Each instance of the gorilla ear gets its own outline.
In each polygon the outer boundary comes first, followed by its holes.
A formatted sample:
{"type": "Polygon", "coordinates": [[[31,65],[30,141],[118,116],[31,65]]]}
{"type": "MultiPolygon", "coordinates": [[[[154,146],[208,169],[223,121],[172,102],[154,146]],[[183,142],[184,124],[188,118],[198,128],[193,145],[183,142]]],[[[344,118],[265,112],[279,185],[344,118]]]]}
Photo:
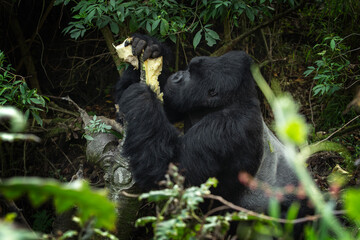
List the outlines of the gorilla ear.
{"type": "Polygon", "coordinates": [[[218,95],[217,91],[216,90],[212,88],[213,89],[208,90],[208,93],[209,97],[214,97],[218,95]]]}

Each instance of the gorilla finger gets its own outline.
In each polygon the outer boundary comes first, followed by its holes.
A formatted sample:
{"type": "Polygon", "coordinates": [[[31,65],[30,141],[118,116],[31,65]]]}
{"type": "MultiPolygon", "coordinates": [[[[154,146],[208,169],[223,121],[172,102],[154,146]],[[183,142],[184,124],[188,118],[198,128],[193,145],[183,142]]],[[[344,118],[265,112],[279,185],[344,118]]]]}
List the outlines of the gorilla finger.
{"type": "Polygon", "coordinates": [[[144,61],[151,57],[152,53],[152,51],[151,47],[148,46],[144,51],[143,56],[143,61],[144,61]]]}
{"type": "Polygon", "coordinates": [[[140,55],[145,48],[147,44],[145,40],[139,39],[141,40],[136,41],[136,43],[133,42],[132,46],[133,48],[132,47],[133,53],[133,55],[137,56],[140,55]]]}
{"type": "Polygon", "coordinates": [[[152,47],[151,45],[152,52],[151,56],[152,58],[156,58],[160,56],[161,52],[160,46],[158,45],[153,45],[152,47]]]}
{"type": "Polygon", "coordinates": [[[133,37],[132,42],[131,43],[133,47],[135,47],[141,39],[136,37],[133,37]]]}
{"type": "Polygon", "coordinates": [[[126,38],[124,45],[126,47],[132,43],[127,39],[126,38]]]}

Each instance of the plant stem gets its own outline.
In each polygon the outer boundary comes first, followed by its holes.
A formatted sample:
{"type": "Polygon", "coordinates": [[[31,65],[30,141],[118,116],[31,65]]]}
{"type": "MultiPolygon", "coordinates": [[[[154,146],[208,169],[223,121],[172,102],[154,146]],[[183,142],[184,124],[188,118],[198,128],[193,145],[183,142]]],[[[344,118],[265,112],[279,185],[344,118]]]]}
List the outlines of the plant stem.
{"type": "Polygon", "coordinates": [[[310,156],[311,152],[310,148],[306,147],[301,150],[301,151],[297,153],[294,146],[290,149],[287,145],[287,152],[291,152],[291,156],[290,159],[294,165],[294,169],[298,177],[303,185],[307,195],[312,202],[315,206],[320,215],[322,215],[324,220],[331,230],[335,234],[337,235],[338,239],[351,239],[351,235],[345,230],[343,228],[339,222],[333,214],[332,210],[332,206],[324,200],[324,198],[322,194],[315,184],[312,178],[306,168],[304,163],[309,156],[310,156]]]}

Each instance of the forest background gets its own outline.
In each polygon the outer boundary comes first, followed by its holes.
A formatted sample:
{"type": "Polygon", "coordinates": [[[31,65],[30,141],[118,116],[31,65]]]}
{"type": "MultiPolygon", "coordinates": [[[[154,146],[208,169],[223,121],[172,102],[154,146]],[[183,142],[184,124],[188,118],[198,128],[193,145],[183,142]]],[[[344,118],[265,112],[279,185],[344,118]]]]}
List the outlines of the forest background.
{"type": "MultiPolygon", "coordinates": [[[[195,56],[218,56],[230,50],[239,49],[245,50],[261,68],[262,74],[276,95],[287,92],[292,96],[309,126],[308,144],[326,140],[344,146],[348,155],[345,157],[329,147],[330,151],[317,153],[307,160],[306,165],[318,188],[325,193],[331,204],[346,202],[343,192],[358,184],[359,179],[360,137],[360,83],[360,29],[359,24],[360,2],[355,0],[327,0],[305,1],[281,0],[277,1],[265,0],[209,1],[203,0],[183,1],[167,0],[163,1],[149,0],[145,1],[105,0],[76,1],[64,0],[3,0],[0,4],[0,105],[14,106],[24,114],[27,124],[23,135],[18,135],[11,141],[6,140],[3,134],[0,142],[1,176],[4,181],[0,189],[3,195],[1,203],[2,231],[6,231],[12,227],[6,222],[16,222],[32,231],[51,233],[56,216],[55,209],[61,207],[61,200],[75,198],[77,189],[70,197],[66,196],[66,186],[59,182],[69,182],[81,167],[87,180],[94,187],[103,187],[103,176],[100,170],[86,161],[85,150],[87,140],[82,120],[75,106],[63,98],[68,96],[91,116],[102,115],[114,120],[115,114],[113,98],[114,85],[126,66],[117,59],[112,43],[119,43],[136,31],[155,36],[170,45],[176,57],[174,71],[180,70],[195,56]],[[54,192],[42,189],[42,178],[58,179],[52,185],[54,192]],[[14,202],[10,200],[24,193],[31,195],[34,190],[36,197],[31,198],[21,197],[14,202]],[[42,177],[23,181],[16,177],[33,176],[42,177]],[[48,198],[60,199],[56,205],[48,198]],[[34,183],[30,187],[24,183],[34,183]],[[40,206],[35,208],[30,202],[40,206]],[[9,213],[16,212],[16,216],[9,213]]],[[[359,209],[350,203],[360,200],[360,193],[355,191],[350,194],[353,200],[348,200],[346,222],[341,225],[348,227],[349,238],[357,236],[360,217],[359,209]]],[[[81,221],[94,214],[91,209],[94,205],[81,204],[104,193],[93,192],[85,185],[79,191],[84,194],[84,199],[70,200],[63,210],[69,209],[74,204],[90,211],[80,216],[81,221]]],[[[271,103],[261,96],[262,111],[265,120],[271,127],[274,119],[271,103]]],[[[308,238],[327,239],[329,230],[325,220],[320,231],[312,227],[308,232],[308,238]]],[[[107,127],[98,123],[94,117],[92,124],[96,131],[107,131],[107,127]]],[[[1,132],[10,132],[7,121],[2,121],[1,132]]],[[[68,232],[83,237],[87,224],[80,223],[83,235],[73,232],[68,232]]],[[[109,227],[113,224],[104,222],[92,227],[109,227]]],[[[6,120],[10,117],[2,110],[0,117],[6,120]]],[[[112,208],[100,210],[105,216],[112,208]]],[[[262,222],[261,227],[268,228],[271,224],[262,222]]],[[[100,232],[110,238],[114,236],[107,232],[100,232]]],[[[274,234],[286,234],[285,230],[274,234]]]]}

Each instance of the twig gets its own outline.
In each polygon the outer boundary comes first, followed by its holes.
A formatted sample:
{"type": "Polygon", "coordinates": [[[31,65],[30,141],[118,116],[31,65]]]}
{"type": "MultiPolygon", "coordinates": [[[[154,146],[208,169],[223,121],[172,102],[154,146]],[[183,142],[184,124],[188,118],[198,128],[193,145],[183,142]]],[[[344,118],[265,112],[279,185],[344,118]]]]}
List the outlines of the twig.
{"type": "MultiPolygon", "coordinates": [[[[219,196],[218,196],[210,194],[204,196],[204,198],[213,199],[218,201],[232,209],[243,212],[251,216],[252,216],[265,220],[281,223],[285,223],[296,224],[310,221],[314,221],[322,217],[320,216],[322,215],[316,215],[308,216],[291,220],[279,218],[276,218],[262,214],[257,213],[255,212],[236,205],[226,200],[219,196]]],[[[336,215],[341,215],[345,213],[345,211],[343,210],[337,210],[332,212],[336,215]]]]}
{"type": "Polygon", "coordinates": [[[120,193],[125,196],[128,197],[134,198],[138,198],[141,194],[135,194],[129,193],[125,191],[121,191],[120,193]]]}
{"type": "Polygon", "coordinates": [[[8,209],[15,212],[17,214],[18,218],[23,225],[30,231],[34,234],[35,237],[37,237],[35,233],[22,213],[22,209],[21,211],[17,206],[14,201],[6,200],[4,201],[7,206],[8,209]]]}
{"type": "MultiPolygon", "coordinates": [[[[271,221],[275,222],[282,223],[296,224],[310,221],[314,221],[321,218],[322,216],[318,214],[295,219],[291,220],[279,218],[272,217],[270,216],[252,211],[234,204],[226,200],[220,196],[215,195],[211,194],[207,194],[203,196],[204,198],[216,200],[220,202],[225,205],[212,209],[204,215],[204,219],[205,218],[217,212],[229,209],[231,209],[242,212],[246,213],[248,215],[256,217],[260,219],[271,221]]],[[[134,194],[128,193],[125,191],[121,191],[121,195],[122,194],[127,197],[137,198],[141,195],[139,194],[134,194]]],[[[332,212],[335,215],[341,215],[345,214],[345,210],[336,210],[332,212]]]]}
{"type": "Polygon", "coordinates": [[[316,145],[320,144],[322,142],[326,141],[338,132],[344,128],[348,125],[355,120],[360,117],[360,115],[358,115],[352,119],[345,124],[340,128],[334,132],[324,139],[320,141],[315,144],[316,145]]]}
{"type": "Polygon", "coordinates": [[[90,118],[86,111],[79,107],[69,96],[65,97],[60,97],[52,96],[48,96],[52,98],[53,98],[67,101],[73,104],[77,109],[80,114],[81,117],[85,125],[88,125],[90,121],[90,118]]]}
{"type": "Polygon", "coordinates": [[[310,88],[309,94],[308,97],[310,108],[311,116],[311,120],[314,127],[315,129],[316,125],[314,121],[314,117],[312,108],[311,95],[315,80],[316,79],[313,79],[312,84],[310,88]]]}
{"type": "Polygon", "coordinates": [[[1,67],[0,66],[0,70],[4,72],[6,72],[11,75],[12,75],[14,79],[19,78],[23,81],[25,81],[25,77],[24,77],[20,75],[18,75],[7,70],[1,67]]]}
{"type": "MultiPolygon", "coordinates": [[[[349,89],[350,88],[357,83],[360,82],[360,80],[356,80],[356,81],[348,86],[344,87],[344,89],[349,89]]],[[[360,75],[356,75],[358,76],[352,76],[351,78],[359,77],[360,75]]]]}
{"type": "Polygon", "coordinates": [[[207,217],[212,215],[217,212],[226,210],[231,208],[232,207],[225,205],[223,205],[212,209],[205,214],[204,217],[204,218],[208,218],[207,217]]]}
{"type": "MultiPolygon", "coordinates": [[[[55,102],[50,102],[48,106],[48,108],[55,111],[60,112],[71,115],[75,117],[79,117],[79,114],[77,112],[73,112],[66,109],[62,108],[54,103],[55,102]]],[[[53,96],[49,96],[47,97],[51,97],[53,96]]]]}
{"type": "Polygon", "coordinates": [[[52,141],[56,146],[58,149],[64,156],[70,164],[74,170],[77,170],[71,161],[68,157],[57,144],[52,138],[52,141]]]}

